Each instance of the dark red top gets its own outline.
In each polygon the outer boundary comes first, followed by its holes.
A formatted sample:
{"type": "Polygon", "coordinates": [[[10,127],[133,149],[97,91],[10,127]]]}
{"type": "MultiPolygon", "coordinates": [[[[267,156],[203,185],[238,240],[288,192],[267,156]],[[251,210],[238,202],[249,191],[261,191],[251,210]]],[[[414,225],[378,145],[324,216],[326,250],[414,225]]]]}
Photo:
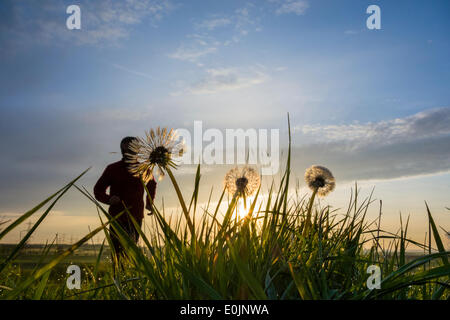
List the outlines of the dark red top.
{"type": "MultiPolygon", "coordinates": [[[[119,197],[121,201],[123,201],[135,219],[143,219],[144,215],[144,203],[143,198],[145,190],[139,178],[135,177],[128,172],[126,163],[122,160],[108,165],[94,187],[94,194],[96,199],[101,202],[109,205],[110,199],[113,195],[119,197]],[[109,186],[110,189],[109,196],[106,192],[109,186]]],[[[110,205],[108,213],[113,217],[124,210],[122,203],[114,205],[110,205]]],[[[153,179],[147,183],[147,188],[152,199],[154,199],[156,191],[156,181],[153,179]]],[[[147,201],[147,207],[149,207],[148,199],[147,201]]]]}

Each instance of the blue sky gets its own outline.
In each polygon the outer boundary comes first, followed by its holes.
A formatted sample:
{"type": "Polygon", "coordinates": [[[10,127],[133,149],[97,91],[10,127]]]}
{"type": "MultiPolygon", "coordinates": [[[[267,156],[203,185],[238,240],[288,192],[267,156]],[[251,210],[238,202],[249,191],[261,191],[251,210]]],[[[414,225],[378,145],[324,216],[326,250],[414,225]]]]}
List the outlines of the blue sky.
{"type": "MultiPolygon", "coordinates": [[[[154,126],[191,127],[194,120],[202,120],[207,128],[281,128],[281,139],[286,139],[286,112],[291,114],[298,177],[310,164],[321,163],[332,169],[342,186],[329,201],[343,202],[350,185],[357,180],[369,189],[375,185],[377,198],[393,198],[394,185],[400,198],[385,209],[397,223],[399,211],[424,216],[423,200],[432,200],[439,223],[450,230],[448,207],[450,156],[450,39],[450,3],[446,1],[322,1],[318,0],[194,1],[128,0],[124,1],[2,1],[0,5],[0,115],[1,148],[8,151],[0,159],[0,216],[13,216],[25,210],[87,167],[94,166],[82,183],[90,189],[106,164],[117,159],[108,152],[117,151],[122,136],[137,135],[154,126]],[[66,30],[66,7],[71,4],[80,4],[82,30],[66,30]],[[381,7],[381,30],[368,30],[366,8],[373,3],[381,7]]],[[[60,216],[96,218],[93,210],[73,193],[60,209],[60,216]]],[[[160,194],[170,198],[170,184],[163,180],[160,194]]],[[[211,175],[210,182],[214,185],[221,177],[211,175]]],[[[180,177],[188,183],[192,177],[187,174],[180,177]]],[[[42,238],[54,232],[49,226],[42,238]]],[[[415,231],[420,239],[425,229],[415,231]]]]}

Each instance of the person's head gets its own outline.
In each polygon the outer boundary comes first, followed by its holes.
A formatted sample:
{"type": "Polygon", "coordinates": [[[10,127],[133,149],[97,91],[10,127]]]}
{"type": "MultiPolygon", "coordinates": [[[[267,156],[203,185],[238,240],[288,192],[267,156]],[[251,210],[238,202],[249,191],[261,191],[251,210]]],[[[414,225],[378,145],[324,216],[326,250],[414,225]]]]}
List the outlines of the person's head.
{"type": "Polygon", "coordinates": [[[123,138],[120,145],[122,156],[125,157],[125,153],[133,153],[129,148],[129,144],[134,140],[137,138],[129,136],[124,138],[123,138]]]}

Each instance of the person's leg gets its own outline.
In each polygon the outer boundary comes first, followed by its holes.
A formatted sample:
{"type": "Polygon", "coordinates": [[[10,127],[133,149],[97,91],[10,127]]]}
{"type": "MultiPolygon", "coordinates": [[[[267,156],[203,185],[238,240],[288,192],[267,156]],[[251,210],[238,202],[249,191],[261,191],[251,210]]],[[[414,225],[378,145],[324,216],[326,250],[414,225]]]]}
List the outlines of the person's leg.
{"type": "MultiPolygon", "coordinates": [[[[110,233],[112,242],[116,255],[117,261],[119,266],[122,266],[123,258],[127,255],[116,233],[111,226],[110,229],[110,233]]],[[[139,238],[139,234],[134,225],[132,219],[120,219],[116,222],[118,222],[120,226],[135,243],[137,243],[139,238]]],[[[140,228],[142,224],[142,219],[139,219],[136,221],[140,228]]],[[[115,263],[115,260],[113,256],[113,263],[115,263]]]]}
{"type": "Polygon", "coordinates": [[[109,231],[110,236],[113,247],[114,252],[118,255],[123,251],[120,241],[117,235],[112,226],[110,226],[109,231]]]}
{"type": "Polygon", "coordinates": [[[117,235],[112,226],[110,226],[109,229],[109,233],[111,241],[112,246],[111,249],[111,258],[113,266],[113,277],[115,278],[120,266],[120,257],[122,253],[122,247],[119,240],[117,235]]]}
{"type": "MultiPolygon", "coordinates": [[[[130,218],[127,222],[127,228],[125,228],[125,229],[130,237],[136,243],[138,243],[139,237],[139,233],[136,229],[133,223],[133,220],[132,222],[130,218]]],[[[140,229],[142,225],[142,219],[135,219],[138,225],[140,229]]]]}

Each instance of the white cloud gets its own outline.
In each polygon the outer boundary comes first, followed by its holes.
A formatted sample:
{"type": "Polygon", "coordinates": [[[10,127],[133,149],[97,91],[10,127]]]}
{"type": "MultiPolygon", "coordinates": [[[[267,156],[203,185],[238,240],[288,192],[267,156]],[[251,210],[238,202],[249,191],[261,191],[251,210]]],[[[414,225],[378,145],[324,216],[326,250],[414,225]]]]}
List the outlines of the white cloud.
{"type": "Polygon", "coordinates": [[[329,141],[347,141],[352,142],[355,146],[369,144],[391,144],[400,141],[409,141],[424,138],[430,138],[448,135],[450,134],[450,107],[427,110],[407,117],[377,122],[370,122],[362,124],[358,123],[338,125],[307,125],[295,128],[295,131],[300,131],[305,135],[316,140],[329,141]]]}
{"type": "Polygon", "coordinates": [[[284,14],[288,14],[292,13],[298,15],[302,15],[309,7],[309,5],[307,1],[303,0],[287,0],[282,3],[280,7],[277,8],[275,12],[279,15],[284,14]]]}
{"type": "Polygon", "coordinates": [[[450,107],[427,110],[407,117],[370,123],[360,124],[299,126],[295,127],[294,141],[299,142],[293,151],[293,156],[296,160],[296,165],[301,168],[305,168],[314,163],[319,163],[330,166],[337,174],[340,180],[349,181],[375,179],[388,179],[446,172],[450,172],[450,128],[448,124],[450,120],[450,107]]]}
{"type": "Polygon", "coordinates": [[[178,47],[174,52],[168,55],[170,58],[185,61],[196,63],[202,65],[202,64],[198,62],[199,59],[205,56],[216,52],[220,42],[216,41],[214,38],[207,35],[199,34],[191,34],[187,36],[189,40],[188,44],[183,44],[178,47]]]}
{"type": "Polygon", "coordinates": [[[186,61],[194,62],[201,57],[216,52],[217,48],[215,47],[204,47],[198,48],[192,47],[188,48],[183,46],[181,46],[173,53],[168,55],[171,58],[186,61]]]}
{"type": "Polygon", "coordinates": [[[217,28],[227,26],[231,24],[232,23],[231,19],[227,18],[214,18],[216,19],[211,19],[205,20],[196,26],[199,28],[205,28],[211,31],[217,28]]]}
{"type": "Polygon", "coordinates": [[[223,91],[235,90],[260,84],[266,81],[269,77],[265,72],[260,69],[251,68],[248,70],[244,70],[236,68],[218,68],[214,69],[210,69],[206,70],[207,74],[205,78],[188,88],[188,92],[195,94],[211,94],[223,91]]]}

